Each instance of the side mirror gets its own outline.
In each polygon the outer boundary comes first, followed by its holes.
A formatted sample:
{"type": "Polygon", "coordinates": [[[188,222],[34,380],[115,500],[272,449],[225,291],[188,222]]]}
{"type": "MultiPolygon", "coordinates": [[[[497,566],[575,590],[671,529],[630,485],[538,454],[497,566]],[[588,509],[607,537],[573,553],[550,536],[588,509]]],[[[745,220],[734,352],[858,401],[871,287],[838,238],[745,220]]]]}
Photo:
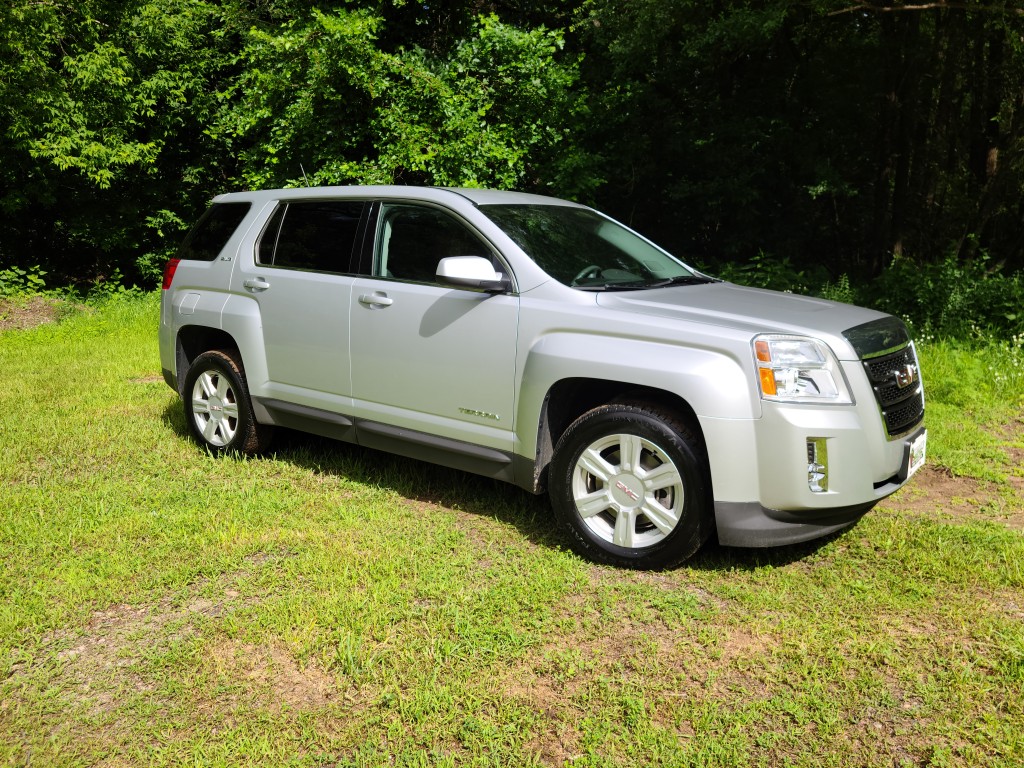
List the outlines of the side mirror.
{"type": "Polygon", "coordinates": [[[508,280],[500,274],[495,271],[489,259],[477,256],[456,256],[441,259],[436,270],[436,277],[439,283],[458,287],[478,289],[490,292],[502,292],[508,288],[508,280]]]}

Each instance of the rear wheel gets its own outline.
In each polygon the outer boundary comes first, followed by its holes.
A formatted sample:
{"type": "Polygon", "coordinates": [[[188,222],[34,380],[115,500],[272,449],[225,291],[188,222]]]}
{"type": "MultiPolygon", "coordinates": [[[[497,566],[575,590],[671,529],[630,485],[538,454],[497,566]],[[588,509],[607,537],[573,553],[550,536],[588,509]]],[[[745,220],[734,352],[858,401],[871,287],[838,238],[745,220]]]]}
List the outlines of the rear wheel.
{"type": "Polygon", "coordinates": [[[656,406],[615,404],[598,407],[584,414],[567,429],[558,443],[551,466],[550,493],[554,509],[569,531],[574,549],[591,559],[619,566],[642,569],[666,568],[678,564],[695,553],[712,532],[712,518],[709,507],[706,461],[700,441],[681,421],[656,406]]]}
{"type": "Polygon", "coordinates": [[[189,368],[183,388],[185,414],[190,431],[197,441],[215,453],[232,452],[247,454],[257,453],[267,448],[272,434],[272,427],[258,424],[255,419],[243,369],[236,353],[226,350],[212,350],[197,356],[189,368]]]}

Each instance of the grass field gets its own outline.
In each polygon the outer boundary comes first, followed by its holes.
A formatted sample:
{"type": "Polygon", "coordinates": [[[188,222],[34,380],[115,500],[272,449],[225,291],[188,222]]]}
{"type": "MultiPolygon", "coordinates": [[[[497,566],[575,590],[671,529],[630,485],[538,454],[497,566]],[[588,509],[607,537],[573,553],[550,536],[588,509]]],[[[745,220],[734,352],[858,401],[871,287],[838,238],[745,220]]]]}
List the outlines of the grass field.
{"type": "Polygon", "coordinates": [[[212,458],[187,439],[179,401],[159,376],[156,297],[123,298],[40,327],[0,332],[0,764],[16,766],[622,766],[1019,766],[1024,760],[1024,536],[1019,528],[1024,447],[1024,355],[1019,342],[970,350],[928,340],[923,344],[931,469],[843,534],[811,544],[761,552],[708,546],[680,570],[638,574],[591,565],[568,552],[551,524],[547,501],[483,479],[307,436],[284,434],[272,455],[250,460],[212,458]],[[957,498],[929,495],[929,483],[953,475],[957,498]]]}

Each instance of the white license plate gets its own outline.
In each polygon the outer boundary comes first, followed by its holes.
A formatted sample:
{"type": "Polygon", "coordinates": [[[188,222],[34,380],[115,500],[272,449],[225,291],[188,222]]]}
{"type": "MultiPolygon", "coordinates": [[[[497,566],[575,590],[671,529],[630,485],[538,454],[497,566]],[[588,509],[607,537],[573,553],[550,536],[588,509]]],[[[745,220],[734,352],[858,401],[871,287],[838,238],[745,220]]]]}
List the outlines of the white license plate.
{"type": "Polygon", "coordinates": [[[907,478],[911,477],[925,462],[926,456],[926,441],[927,433],[923,432],[910,443],[909,458],[909,463],[907,473],[907,478]]]}

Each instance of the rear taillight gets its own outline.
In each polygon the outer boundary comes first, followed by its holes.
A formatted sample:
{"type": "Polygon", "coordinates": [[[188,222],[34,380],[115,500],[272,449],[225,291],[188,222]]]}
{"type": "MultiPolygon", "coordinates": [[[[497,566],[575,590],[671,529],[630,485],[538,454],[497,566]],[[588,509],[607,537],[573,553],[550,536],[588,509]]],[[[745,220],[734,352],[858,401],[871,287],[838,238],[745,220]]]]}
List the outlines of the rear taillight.
{"type": "Polygon", "coordinates": [[[180,260],[177,258],[173,258],[168,261],[164,271],[162,289],[165,290],[169,289],[172,283],[175,272],[180,260]]]}

